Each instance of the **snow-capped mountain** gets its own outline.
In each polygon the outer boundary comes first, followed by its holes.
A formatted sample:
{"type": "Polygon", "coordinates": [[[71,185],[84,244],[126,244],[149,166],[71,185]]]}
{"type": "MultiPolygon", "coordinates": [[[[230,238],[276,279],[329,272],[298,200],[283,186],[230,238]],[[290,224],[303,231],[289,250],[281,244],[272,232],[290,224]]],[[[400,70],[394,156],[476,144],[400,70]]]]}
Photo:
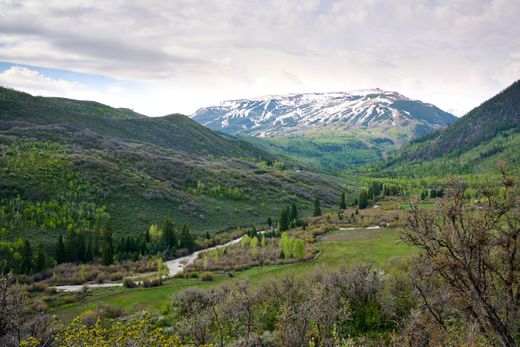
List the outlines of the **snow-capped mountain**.
{"type": "Polygon", "coordinates": [[[410,99],[396,92],[372,89],[347,92],[294,94],[225,101],[217,106],[212,106],[199,109],[192,117],[196,121],[212,129],[230,133],[246,134],[261,137],[272,137],[305,132],[311,130],[336,129],[348,131],[356,129],[363,130],[374,130],[395,133],[395,128],[401,133],[409,133],[412,138],[429,133],[436,129],[444,126],[456,119],[453,115],[443,111],[433,105],[410,99]]]}

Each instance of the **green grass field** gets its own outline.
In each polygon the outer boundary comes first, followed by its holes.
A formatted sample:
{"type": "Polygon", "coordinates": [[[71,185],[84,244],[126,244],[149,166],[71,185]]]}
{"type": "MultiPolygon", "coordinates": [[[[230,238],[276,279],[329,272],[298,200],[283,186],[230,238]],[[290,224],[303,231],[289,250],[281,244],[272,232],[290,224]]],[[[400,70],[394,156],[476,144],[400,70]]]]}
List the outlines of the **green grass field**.
{"type": "MultiPolygon", "coordinates": [[[[167,307],[173,294],[184,288],[192,286],[203,287],[234,281],[240,278],[248,278],[252,284],[257,284],[267,279],[277,278],[286,275],[300,275],[322,267],[330,269],[344,265],[348,266],[360,262],[369,262],[386,269],[388,260],[397,257],[406,257],[413,253],[414,249],[399,240],[398,230],[390,228],[386,229],[368,230],[363,229],[348,231],[336,230],[321,236],[319,241],[320,253],[313,260],[301,263],[286,265],[257,267],[235,273],[233,278],[223,274],[216,274],[212,282],[203,282],[199,279],[169,279],[162,286],[153,288],[140,288],[129,289],[121,287],[95,290],[87,294],[76,303],[62,304],[50,310],[61,319],[67,321],[86,310],[94,309],[101,305],[107,305],[118,306],[129,312],[148,308],[160,311],[167,307]]],[[[71,294],[57,294],[57,302],[64,297],[71,294]]]]}

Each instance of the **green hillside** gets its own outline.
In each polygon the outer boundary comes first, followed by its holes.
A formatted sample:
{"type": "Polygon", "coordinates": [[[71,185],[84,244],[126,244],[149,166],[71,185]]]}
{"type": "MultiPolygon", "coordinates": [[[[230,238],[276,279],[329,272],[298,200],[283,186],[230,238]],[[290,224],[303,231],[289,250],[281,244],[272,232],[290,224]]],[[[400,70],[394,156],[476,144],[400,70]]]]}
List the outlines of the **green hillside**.
{"type": "Polygon", "coordinates": [[[188,224],[195,233],[201,234],[238,226],[265,222],[268,216],[275,217],[280,207],[295,200],[302,210],[310,209],[315,196],[319,196],[324,205],[336,203],[343,188],[338,179],[296,168],[247,142],[221,136],[181,115],[173,115],[157,118],[149,118],[124,109],[117,109],[97,103],[54,98],[35,97],[2,87],[0,91],[0,219],[3,231],[2,238],[10,240],[23,236],[31,240],[42,240],[49,246],[60,232],[68,228],[91,230],[108,226],[118,235],[133,235],[144,232],[152,223],[160,224],[167,217],[172,219],[176,225],[188,224]]]}
{"type": "Polygon", "coordinates": [[[512,171],[520,170],[520,109],[520,81],[517,81],[500,93],[474,109],[460,119],[434,134],[418,140],[404,148],[402,152],[389,157],[386,161],[364,168],[373,174],[382,174],[392,176],[443,176],[451,174],[468,174],[497,172],[497,161],[506,161],[512,171]]]}

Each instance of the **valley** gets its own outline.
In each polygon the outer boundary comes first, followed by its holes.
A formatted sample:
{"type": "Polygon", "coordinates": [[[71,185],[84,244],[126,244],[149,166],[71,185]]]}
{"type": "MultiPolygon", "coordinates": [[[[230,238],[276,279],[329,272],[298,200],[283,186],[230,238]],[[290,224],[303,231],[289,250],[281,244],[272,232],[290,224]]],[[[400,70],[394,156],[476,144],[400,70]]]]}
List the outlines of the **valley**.
{"type": "MultiPolygon", "coordinates": [[[[218,122],[229,124],[253,116],[251,129],[237,124],[220,134],[180,114],[155,118],[91,102],[33,96],[10,89],[0,89],[0,194],[0,252],[4,286],[19,289],[36,308],[26,311],[35,317],[57,316],[55,324],[47,320],[45,334],[57,328],[56,341],[83,341],[73,332],[81,328],[86,337],[102,327],[153,327],[156,338],[172,338],[171,346],[180,346],[204,340],[223,346],[235,341],[277,341],[293,329],[306,329],[301,343],[330,339],[331,327],[339,327],[343,340],[333,346],[395,344],[415,338],[413,315],[418,315],[427,336],[438,324],[427,305],[447,300],[437,287],[456,295],[471,290],[445,279],[454,274],[473,282],[475,252],[514,277],[518,275],[516,252],[517,219],[518,129],[516,125],[520,86],[518,82],[458,120],[431,105],[412,101],[396,93],[365,91],[361,94],[307,95],[267,100],[222,104],[229,108],[218,122]],[[310,119],[320,111],[309,109],[311,101],[335,109],[343,104],[370,105],[357,115],[336,119],[324,112],[320,128],[310,119]],[[286,112],[274,128],[267,122],[276,112],[286,112]],[[485,240],[485,247],[474,250],[476,232],[485,240]],[[318,324],[322,313],[332,323],[319,329],[318,324]],[[486,122],[490,116],[497,118],[491,130],[486,122]],[[457,254],[465,256],[471,264],[458,261],[457,254]],[[427,123],[429,127],[423,134],[416,131],[427,123]],[[310,326],[302,326],[300,318],[310,320],[310,326]]],[[[459,297],[448,304],[454,311],[438,313],[451,324],[441,336],[455,345],[461,343],[459,331],[471,331],[466,311],[487,303],[504,312],[516,312],[518,306],[493,299],[505,288],[516,294],[516,283],[499,274],[489,275],[497,286],[486,287],[493,302],[470,303],[459,297]]],[[[211,108],[212,113],[193,117],[200,122],[223,110],[211,108]]]]}

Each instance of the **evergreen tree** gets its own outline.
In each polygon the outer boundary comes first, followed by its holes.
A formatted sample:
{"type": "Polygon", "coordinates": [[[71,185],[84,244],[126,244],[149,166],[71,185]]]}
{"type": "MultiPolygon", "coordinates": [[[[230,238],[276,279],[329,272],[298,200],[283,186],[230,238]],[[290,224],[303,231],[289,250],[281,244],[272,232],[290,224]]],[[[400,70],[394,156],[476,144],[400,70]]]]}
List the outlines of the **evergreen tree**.
{"type": "Polygon", "coordinates": [[[272,228],[273,222],[271,217],[269,216],[267,220],[267,224],[270,230],[272,228]]]}
{"type": "Polygon", "coordinates": [[[85,261],[88,262],[92,261],[94,257],[94,252],[93,247],[94,249],[94,244],[92,235],[89,235],[88,241],[87,243],[85,257],[85,261]]]}
{"type": "Polygon", "coordinates": [[[163,225],[163,234],[162,232],[163,240],[164,244],[169,248],[172,248],[177,247],[177,238],[172,221],[170,219],[166,219],[163,225]]]}
{"type": "Polygon", "coordinates": [[[34,266],[33,265],[33,254],[31,246],[28,240],[24,240],[23,246],[21,251],[21,255],[20,268],[22,273],[26,274],[30,274],[32,271],[34,266]]]}
{"type": "Polygon", "coordinates": [[[339,208],[342,210],[345,210],[347,208],[346,203],[345,193],[343,192],[342,191],[340,202],[339,208]]]}
{"type": "Polygon", "coordinates": [[[60,232],[58,238],[56,245],[55,252],[56,261],[58,265],[67,261],[66,256],[65,244],[64,243],[63,236],[60,232]]]}
{"type": "Polygon", "coordinates": [[[36,256],[34,266],[34,271],[38,273],[42,271],[46,268],[46,258],[43,247],[43,244],[40,242],[36,256]]]}
{"type": "Polygon", "coordinates": [[[366,189],[362,189],[359,194],[358,207],[359,209],[363,209],[367,207],[368,205],[368,194],[366,189]]]}
{"type": "Polygon", "coordinates": [[[83,262],[87,261],[86,260],[86,243],[85,236],[83,232],[79,232],[76,237],[76,243],[75,241],[76,247],[77,260],[83,262]]]}
{"type": "Polygon", "coordinates": [[[288,210],[284,208],[280,213],[279,219],[278,222],[278,231],[281,232],[289,229],[289,216],[287,211],[288,210]]]}
{"type": "Polygon", "coordinates": [[[190,249],[188,250],[193,251],[195,247],[195,244],[194,239],[188,228],[186,224],[185,224],[181,232],[180,237],[180,247],[183,248],[190,249]]]}
{"type": "Polygon", "coordinates": [[[102,255],[101,253],[102,259],[102,264],[106,266],[113,264],[114,260],[114,252],[112,234],[110,229],[107,229],[105,232],[103,244],[102,255]]]}
{"type": "Polygon", "coordinates": [[[297,220],[298,216],[297,207],[295,202],[293,200],[291,207],[290,214],[289,216],[290,222],[293,222],[297,220]]]}
{"type": "Polygon", "coordinates": [[[314,204],[314,207],[313,216],[321,216],[322,212],[321,214],[320,199],[319,197],[316,197],[314,204]]]}

